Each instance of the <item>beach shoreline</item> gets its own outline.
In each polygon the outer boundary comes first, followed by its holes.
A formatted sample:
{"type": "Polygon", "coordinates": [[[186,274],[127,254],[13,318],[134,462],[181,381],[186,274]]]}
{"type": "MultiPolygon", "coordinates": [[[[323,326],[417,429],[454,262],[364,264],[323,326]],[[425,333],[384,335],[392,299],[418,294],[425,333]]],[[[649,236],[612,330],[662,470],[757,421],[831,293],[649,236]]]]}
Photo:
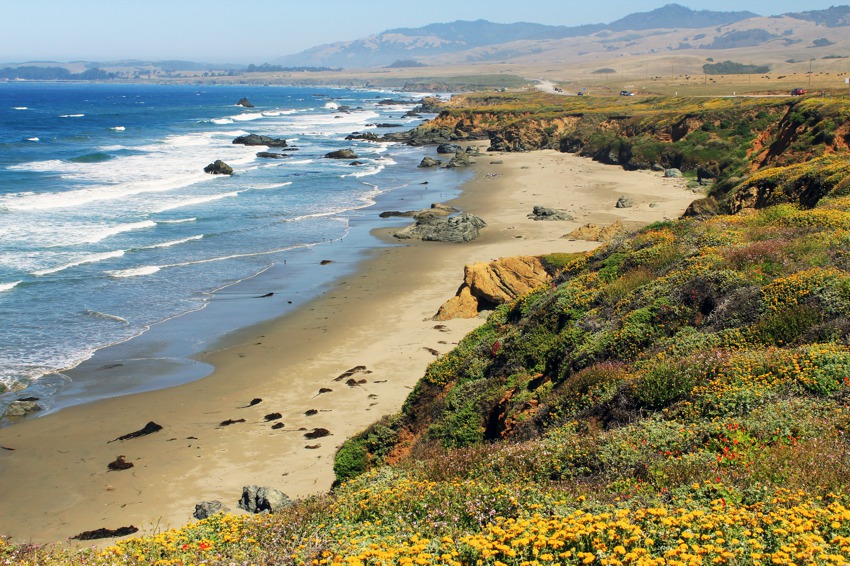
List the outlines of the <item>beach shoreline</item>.
{"type": "Polygon", "coordinates": [[[342,442],[381,417],[397,411],[436,353],[444,354],[484,319],[459,319],[436,323],[431,318],[462,282],[464,265],[504,257],[590,250],[599,244],[561,238],[573,229],[590,222],[606,225],[620,219],[633,227],[658,220],[677,218],[698,195],[687,189],[684,181],[645,171],[631,172],[568,154],[548,150],[518,154],[481,154],[474,166],[476,173],[451,205],[484,218],[488,225],[476,241],[461,244],[406,242],[373,250],[355,271],[335,281],[323,295],[283,317],[233,333],[220,347],[197,358],[215,368],[211,376],[176,387],[102,400],[23,421],[0,431],[0,480],[8,487],[0,500],[0,532],[20,542],[56,542],[86,530],[134,525],[147,534],[190,522],[196,502],[218,499],[234,511],[243,485],[270,486],[296,498],[327,492],[333,483],[333,454],[342,442]],[[576,217],[574,222],[539,222],[526,218],[535,205],[566,209],[576,217]],[[111,442],[151,421],[164,427],[159,432],[131,440],[111,442]],[[135,466],[127,471],[110,472],[106,465],[120,455],[135,466]],[[614,208],[618,196],[632,198],[633,208],[614,208]],[[325,428],[331,435],[311,440],[304,435],[325,428]]]}

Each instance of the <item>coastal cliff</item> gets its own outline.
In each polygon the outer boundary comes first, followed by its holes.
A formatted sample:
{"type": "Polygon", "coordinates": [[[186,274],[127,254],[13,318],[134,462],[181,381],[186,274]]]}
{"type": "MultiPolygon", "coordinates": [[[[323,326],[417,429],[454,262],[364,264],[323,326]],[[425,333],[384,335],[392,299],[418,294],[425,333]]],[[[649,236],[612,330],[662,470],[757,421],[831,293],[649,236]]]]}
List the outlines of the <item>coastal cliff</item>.
{"type": "Polygon", "coordinates": [[[455,96],[434,119],[409,132],[391,137],[416,145],[454,141],[490,140],[490,151],[510,152],[555,149],[630,169],[680,169],[696,182],[707,186],[705,199],[697,202],[688,214],[699,215],[734,212],[792,201],[811,208],[823,197],[843,195],[848,189],[850,166],[843,157],[850,143],[850,107],[846,100],[833,98],[673,98],[647,97],[625,103],[610,97],[568,97],[531,93],[486,93],[455,96]]]}

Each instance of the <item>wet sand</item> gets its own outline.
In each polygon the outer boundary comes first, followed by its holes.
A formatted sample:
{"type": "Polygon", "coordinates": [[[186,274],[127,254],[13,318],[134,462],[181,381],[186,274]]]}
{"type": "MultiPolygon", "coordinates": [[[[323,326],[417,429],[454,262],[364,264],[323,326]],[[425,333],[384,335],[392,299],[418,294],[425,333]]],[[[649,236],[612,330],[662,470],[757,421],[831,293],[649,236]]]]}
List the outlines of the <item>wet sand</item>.
{"type": "Polygon", "coordinates": [[[430,319],[462,282],[464,264],[511,256],[589,250],[598,243],[566,240],[562,236],[588,222],[607,225],[618,219],[633,227],[661,219],[678,217],[696,196],[678,179],[664,179],[659,173],[626,171],[567,154],[544,151],[520,154],[483,154],[477,158],[476,175],[453,205],[488,222],[479,239],[463,244],[412,242],[375,250],[356,272],[336,282],[331,290],[289,316],[230,335],[218,350],[204,353],[200,358],[216,367],[211,376],[179,387],[93,402],[0,429],[0,531],[22,542],[58,542],[86,530],[134,525],[143,533],[176,527],[191,521],[195,502],[219,499],[234,511],[244,485],[274,486],[294,498],[325,492],[333,485],[333,454],[343,441],[386,414],[396,412],[435,355],[447,352],[468,332],[483,322],[482,318],[438,323],[430,319]],[[527,218],[534,205],[566,209],[576,217],[574,222],[536,222],[527,218]],[[164,428],[150,435],[123,441],[112,440],[141,428],[151,420],[164,428]],[[123,471],[108,471],[107,464],[121,455],[135,466],[123,471]],[[621,194],[632,198],[635,207],[618,209],[614,205],[621,194]],[[304,437],[316,428],[326,428],[332,434],[315,440],[304,437]],[[341,379],[336,379],[359,365],[365,367],[341,379]],[[281,418],[265,419],[276,412],[281,418]]]}

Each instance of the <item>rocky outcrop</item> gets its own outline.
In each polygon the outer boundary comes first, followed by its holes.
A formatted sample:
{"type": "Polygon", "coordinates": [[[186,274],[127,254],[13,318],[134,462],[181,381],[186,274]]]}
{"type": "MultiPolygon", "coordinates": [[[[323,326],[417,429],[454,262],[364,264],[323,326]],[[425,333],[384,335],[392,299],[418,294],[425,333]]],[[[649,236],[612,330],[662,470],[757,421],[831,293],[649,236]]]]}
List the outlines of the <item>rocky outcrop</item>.
{"type": "Polygon", "coordinates": [[[221,502],[217,500],[207,501],[201,502],[195,505],[195,510],[193,514],[193,517],[199,520],[205,519],[216,514],[229,512],[229,509],[221,502]]]}
{"type": "Polygon", "coordinates": [[[629,208],[633,207],[633,200],[628,197],[624,196],[620,196],[616,202],[615,207],[618,208],[629,208]]]}
{"type": "Polygon", "coordinates": [[[357,159],[358,155],[354,151],[350,149],[341,149],[325,154],[324,158],[335,159],[357,159]]]}
{"type": "Polygon", "coordinates": [[[242,495],[238,503],[238,507],[252,513],[274,513],[291,504],[290,498],[282,492],[276,489],[268,487],[259,487],[255,485],[243,486],[242,495]]]}
{"type": "Polygon", "coordinates": [[[553,279],[540,259],[534,256],[520,256],[500,259],[489,263],[485,262],[464,266],[464,281],[455,297],[444,303],[435,317],[436,320],[448,320],[454,318],[474,318],[483,310],[489,310],[496,306],[510,301],[543,284],[548,284],[553,279]]]}
{"type": "Polygon", "coordinates": [[[5,417],[22,417],[32,413],[40,411],[41,407],[33,400],[26,399],[24,400],[16,400],[9,404],[2,416],[5,417]]]}
{"type": "Polygon", "coordinates": [[[288,155],[280,153],[268,152],[258,152],[255,156],[259,158],[272,159],[281,159],[291,157],[288,155]]]}
{"type": "Polygon", "coordinates": [[[268,136],[253,134],[249,134],[244,136],[239,136],[232,141],[233,144],[239,144],[249,146],[287,147],[287,143],[285,139],[277,138],[272,138],[268,136]]]}
{"type": "Polygon", "coordinates": [[[380,218],[399,217],[412,217],[418,220],[432,218],[445,217],[459,212],[459,210],[453,207],[440,203],[433,203],[430,208],[417,211],[386,211],[379,214],[380,218]]]}
{"type": "Polygon", "coordinates": [[[463,213],[450,218],[443,218],[436,215],[428,215],[416,216],[416,224],[406,227],[393,235],[398,239],[420,239],[424,241],[434,241],[459,243],[473,240],[478,237],[480,229],[486,226],[486,222],[479,217],[467,213],[463,213]]]}
{"type": "Polygon", "coordinates": [[[455,154],[465,150],[459,145],[451,143],[440,143],[436,149],[437,153],[444,154],[455,154]]]}
{"type": "Polygon", "coordinates": [[[683,175],[682,171],[676,168],[669,168],[664,171],[664,177],[671,178],[679,178],[683,177],[683,175]]]}
{"type": "Polygon", "coordinates": [[[230,166],[221,160],[216,160],[215,162],[208,165],[204,168],[204,172],[215,175],[232,175],[234,171],[231,166],[230,166]]]}
{"type": "Polygon", "coordinates": [[[575,219],[568,211],[541,206],[534,206],[531,214],[527,215],[528,218],[537,221],[571,221],[575,219]]]}
{"type": "Polygon", "coordinates": [[[241,106],[247,108],[254,108],[255,106],[246,98],[241,98],[237,103],[238,106],[241,106]]]}
{"type": "Polygon", "coordinates": [[[427,156],[422,159],[422,160],[418,166],[420,168],[429,168],[438,167],[442,164],[442,160],[437,160],[427,156]]]}
{"type": "Polygon", "coordinates": [[[606,242],[626,234],[627,232],[623,223],[619,220],[608,226],[604,227],[590,223],[586,224],[564,236],[565,239],[606,242]]]}
{"type": "Polygon", "coordinates": [[[466,167],[472,164],[473,162],[470,157],[471,154],[467,152],[462,151],[456,153],[446,166],[448,168],[455,168],[466,167]]]}

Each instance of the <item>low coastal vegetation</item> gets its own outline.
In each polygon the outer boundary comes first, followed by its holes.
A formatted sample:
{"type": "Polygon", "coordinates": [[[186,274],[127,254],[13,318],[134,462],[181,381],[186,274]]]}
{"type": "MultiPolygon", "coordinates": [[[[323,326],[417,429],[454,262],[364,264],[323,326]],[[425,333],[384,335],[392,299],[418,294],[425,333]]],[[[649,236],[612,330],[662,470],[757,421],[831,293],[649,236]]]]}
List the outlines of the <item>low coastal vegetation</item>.
{"type": "Polygon", "coordinates": [[[695,179],[707,179],[708,200],[682,219],[656,223],[589,253],[548,255],[543,260],[559,273],[553,282],[494,310],[488,320],[451,351],[433,362],[399,413],[385,417],[340,447],[334,465],[339,482],[331,493],[298,501],[272,516],[216,515],[181,528],[84,551],[0,543],[0,564],[448,564],[517,565],[592,564],[850,564],[850,274],[850,196],[847,191],[847,102],[830,99],[694,99],[580,100],[536,95],[490,94],[465,97],[463,106],[450,107],[426,127],[440,136],[510,142],[504,150],[567,149],[628,167],[680,166],[695,179]]]}

